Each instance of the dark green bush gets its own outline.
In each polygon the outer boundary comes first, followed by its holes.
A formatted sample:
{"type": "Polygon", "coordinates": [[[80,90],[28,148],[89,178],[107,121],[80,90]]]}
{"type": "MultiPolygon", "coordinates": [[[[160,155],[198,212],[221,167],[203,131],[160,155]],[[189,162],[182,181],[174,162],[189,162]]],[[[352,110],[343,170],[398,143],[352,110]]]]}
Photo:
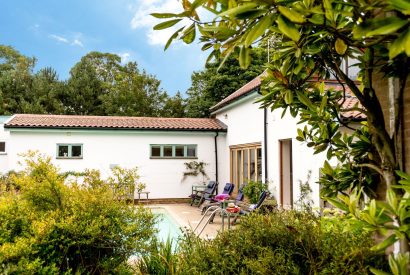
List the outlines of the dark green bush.
{"type": "Polygon", "coordinates": [[[47,274],[64,273],[103,273],[124,272],[128,270],[127,263],[130,256],[147,251],[155,233],[154,224],[155,220],[150,211],[125,204],[124,200],[116,200],[109,184],[100,179],[95,171],[86,172],[84,180],[80,183],[73,181],[68,184],[64,182],[65,177],[60,175],[55,167],[50,163],[50,159],[45,159],[31,153],[27,162],[27,169],[12,180],[22,187],[19,193],[7,192],[0,196],[0,274],[26,274],[43,273],[47,274]]]}
{"type": "Polygon", "coordinates": [[[384,256],[371,251],[370,248],[373,244],[371,236],[361,230],[351,231],[345,231],[346,224],[340,216],[336,221],[329,218],[318,218],[312,214],[293,211],[287,212],[277,212],[267,215],[254,214],[242,220],[238,229],[223,232],[213,240],[203,240],[190,233],[186,233],[185,238],[179,243],[180,247],[178,261],[178,274],[369,274],[369,266],[386,269],[386,261],[384,256]]]}
{"type": "Polygon", "coordinates": [[[262,192],[268,190],[268,186],[267,183],[265,183],[258,181],[250,181],[246,184],[245,184],[242,191],[245,196],[249,199],[250,203],[255,204],[257,203],[262,192]]]}

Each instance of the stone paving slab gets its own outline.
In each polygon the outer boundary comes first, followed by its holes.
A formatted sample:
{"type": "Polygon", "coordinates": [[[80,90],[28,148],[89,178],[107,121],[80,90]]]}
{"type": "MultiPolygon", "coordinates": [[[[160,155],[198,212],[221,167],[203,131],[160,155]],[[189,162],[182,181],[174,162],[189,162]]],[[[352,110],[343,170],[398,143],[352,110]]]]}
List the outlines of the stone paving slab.
{"type": "MultiPolygon", "coordinates": [[[[183,204],[161,204],[151,205],[148,207],[161,207],[167,210],[176,222],[178,222],[181,227],[185,227],[193,229],[197,226],[203,216],[201,213],[201,209],[197,207],[191,206],[185,203],[183,204]]],[[[222,230],[222,218],[218,215],[216,215],[212,224],[208,224],[200,236],[203,238],[213,239],[216,236],[218,232],[222,230]]],[[[228,230],[227,220],[225,217],[225,226],[224,230],[228,230]]],[[[206,217],[199,228],[202,228],[202,224],[205,224],[206,217]]],[[[235,228],[232,225],[231,228],[235,228]]]]}

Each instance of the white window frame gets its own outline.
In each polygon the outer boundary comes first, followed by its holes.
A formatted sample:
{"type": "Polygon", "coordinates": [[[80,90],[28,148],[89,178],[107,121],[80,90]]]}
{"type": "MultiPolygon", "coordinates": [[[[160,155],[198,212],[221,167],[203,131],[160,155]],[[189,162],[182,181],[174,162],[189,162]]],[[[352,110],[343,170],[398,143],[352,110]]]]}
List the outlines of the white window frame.
{"type": "Polygon", "coordinates": [[[153,159],[197,159],[198,153],[198,148],[197,144],[150,144],[150,158],[153,159]],[[183,156],[176,156],[176,147],[180,147],[178,146],[183,146],[184,148],[184,152],[183,156]],[[172,147],[172,156],[164,156],[164,147],[172,147]],[[160,156],[153,156],[152,153],[152,148],[155,147],[159,147],[160,149],[160,156]],[[188,147],[195,148],[195,155],[193,156],[188,156],[188,147]]]}
{"type": "Polygon", "coordinates": [[[4,155],[7,154],[7,145],[6,141],[2,140],[0,140],[0,143],[4,143],[4,151],[0,151],[0,155],[4,155]]]}
{"type": "Polygon", "coordinates": [[[59,159],[83,159],[84,152],[83,149],[83,144],[79,143],[58,143],[56,146],[56,158],[59,159]],[[61,146],[68,146],[68,155],[66,156],[59,156],[59,147],[61,146]],[[72,156],[72,147],[75,146],[80,146],[81,148],[81,155],[79,156],[72,156]]]}

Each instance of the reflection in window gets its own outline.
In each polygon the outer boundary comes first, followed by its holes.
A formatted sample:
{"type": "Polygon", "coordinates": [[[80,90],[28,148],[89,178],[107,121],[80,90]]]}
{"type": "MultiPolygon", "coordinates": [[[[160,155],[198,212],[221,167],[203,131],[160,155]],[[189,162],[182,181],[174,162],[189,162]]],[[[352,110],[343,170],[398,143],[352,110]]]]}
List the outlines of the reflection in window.
{"type": "Polygon", "coordinates": [[[83,145],[81,144],[57,144],[57,158],[82,158],[83,156],[83,145]]]}
{"type": "Polygon", "coordinates": [[[153,144],[155,145],[150,145],[151,157],[152,158],[196,158],[197,156],[197,145],[186,145],[182,144],[170,145],[169,144],[165,145],[157,144],[153,144]]]}
{"type": "Polygon", "coordinates": [[[231,146],[230,152],[231,164],[231,182],[235,184],[237,189],[241,185],[250,181],[262,181],[262,154],[261,145],[258,143],[255,144],[231,146]]]}

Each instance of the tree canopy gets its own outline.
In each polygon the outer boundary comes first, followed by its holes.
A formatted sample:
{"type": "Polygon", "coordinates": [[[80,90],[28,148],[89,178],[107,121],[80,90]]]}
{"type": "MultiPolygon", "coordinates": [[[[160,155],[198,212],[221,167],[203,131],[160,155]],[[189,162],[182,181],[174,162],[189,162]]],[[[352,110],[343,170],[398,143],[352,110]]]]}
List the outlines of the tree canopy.
{"type": "Polygon", "coordinates": [[[169,96],[160,86],[160,81],[154,76],[140,69],[135,62],[122,63],[119,56],[111,53],[91,52],[84,56],[70,71],[70,76],[66,81],[60,80],[56,71],[52,67],[43,68],[33,74],[33,70],[36,62],[36,58],[26,57],[10,46],[0,46],[0,114],[26,113],[45,114],[107,115],[128,116],[165,116],[180,117],[185,115],[184,101],[180,94],[169,96]]]}
{"type": "Polygon", "coordinates": [[[263,69],[263,66],[267,60],[264,49],[261,48],[253,53],[253,61],[247,69],[242,69],[239,64],[238,60],[233,56],[228,57],[222,66],[219,69],[219,62],[213,61],[207,64],[206,65],[204,70],[195,72],[191,75],[192,83],[187,92],[186,112],[188,117],[210,117],[209,108],[211,107],[262,73],[263,69]]]}

